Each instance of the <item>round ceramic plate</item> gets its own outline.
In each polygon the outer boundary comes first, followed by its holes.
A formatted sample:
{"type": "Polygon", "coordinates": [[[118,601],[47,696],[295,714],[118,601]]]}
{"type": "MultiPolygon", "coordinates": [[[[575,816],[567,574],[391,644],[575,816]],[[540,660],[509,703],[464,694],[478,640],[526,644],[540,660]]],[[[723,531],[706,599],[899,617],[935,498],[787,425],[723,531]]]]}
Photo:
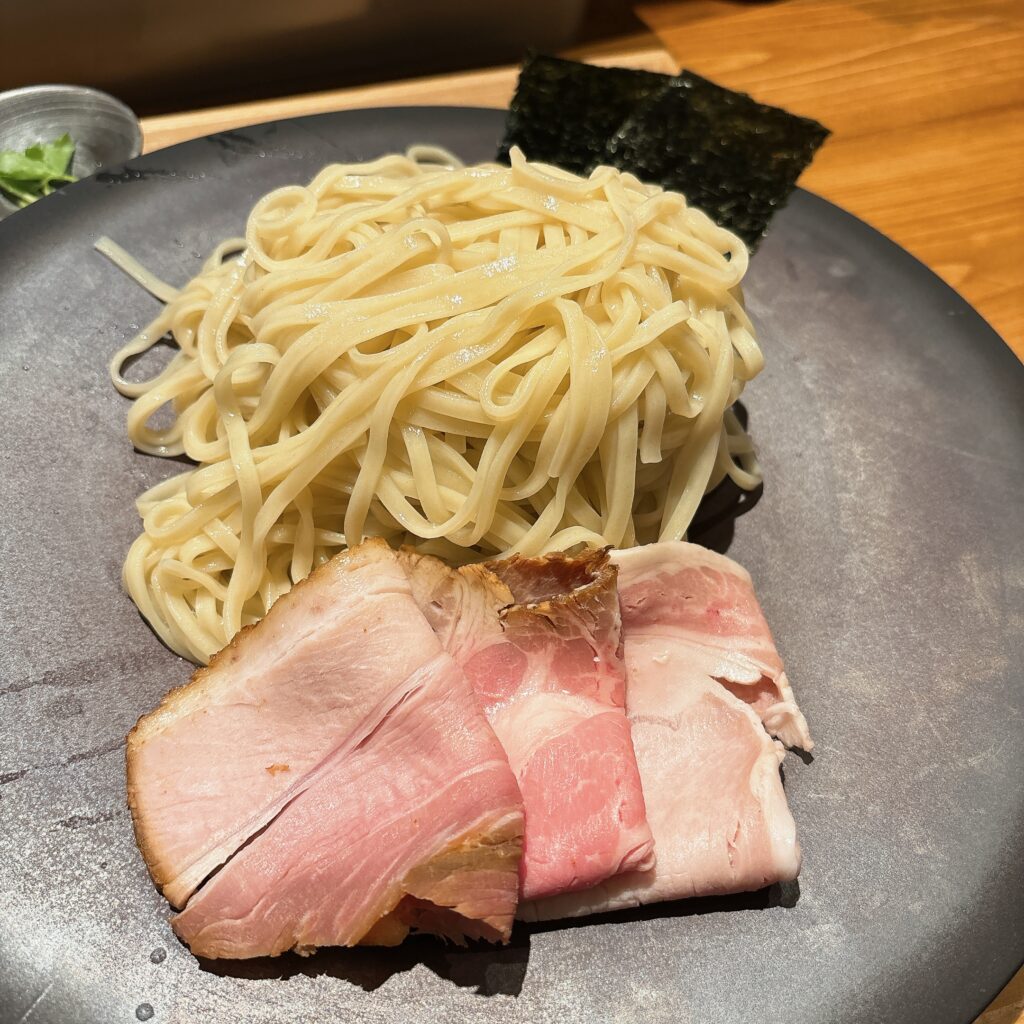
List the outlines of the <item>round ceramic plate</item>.
{"type": "Polygon", "coordinates": [[[746,292],[768,362],[745,399],[767,477],[763,498],[736,525],[729,553],[750,569],[818,745],[810,763],[787,757],[786,785],[805,857],[799,886],[727,899],[689,901],[551,927],[518,927],[509,947],[461,950],[422,938],[395,950],[356,949],[225,964],[197,961],[171,935],[168,906],[153,888],[134,843],[124,794],[123,738],[136,719],[191,670],[159,644],[119,587],[120,563],[138,527],[132,499],[148,485],[181,467],[133,452],[124,432],[127,404],[107,381],[108,357],[158,305],[91,247],[105,233],[170,282],[185,282],[217,239],[238,233],[254,200],[272,187],[308,180],[327,161],[371,158],[416,142],[441,143],[471,162],[491,158],[504,123],[502,111],[412,108],[358,111],[263,125],[179,145],[66,189],[0,224],[0,516],[3,522],[0,582],[0,1020],[16,1022],[218,1021],[501,1022],[967,1022],[994,996],[1024,955],[1024,618],[1024,368],[964,301],[907,254],[855,219],[807,193],[796,193],[753,261],[746,292]]]}

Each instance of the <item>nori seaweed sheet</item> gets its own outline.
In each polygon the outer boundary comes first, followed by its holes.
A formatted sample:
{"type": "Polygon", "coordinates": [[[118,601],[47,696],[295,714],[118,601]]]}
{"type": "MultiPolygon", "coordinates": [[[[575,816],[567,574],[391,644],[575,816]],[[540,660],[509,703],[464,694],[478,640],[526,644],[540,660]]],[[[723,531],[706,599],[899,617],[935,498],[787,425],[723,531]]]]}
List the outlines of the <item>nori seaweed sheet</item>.
{"type": "Polygon", "coordinates": [[[830,133],[818,122],[766,105],[686,71],[675,77],[623,68],[605,68],[532,53],[523,64],[497,159],[507,163],[509,149],[517,144],[529,159],[553,164],[584,175],[600,163],[607,163],[685,195],[687,200],[756,248],[773,214],[784,205],[799,176],[830,133]]]}
{"type": "Polygon", "coordinates": [[[530,53],[524,61],[506,123],[506,133],[498,152],[497,160],[507,164],[510,147],[518,145],[529,160],[553,164],[578,174],[587,174],[606,158],[606,144],[640,102],[663,90],[672,79],[667,75],[622,68],[606,68],[530,53]]]}
{"type": "Polygon", "coordinates": [[[664,91],[639,103],[607,143],[604,160],[645,180],[684,194],[689,204],[707,212],[711,217],[740,236],[752,248],[756,247],[774,213],[782,206],[795,187],[798,178],[830,133],[819,122],[759,103],[746,94],[728,90],[685,70],[664,91]]]}

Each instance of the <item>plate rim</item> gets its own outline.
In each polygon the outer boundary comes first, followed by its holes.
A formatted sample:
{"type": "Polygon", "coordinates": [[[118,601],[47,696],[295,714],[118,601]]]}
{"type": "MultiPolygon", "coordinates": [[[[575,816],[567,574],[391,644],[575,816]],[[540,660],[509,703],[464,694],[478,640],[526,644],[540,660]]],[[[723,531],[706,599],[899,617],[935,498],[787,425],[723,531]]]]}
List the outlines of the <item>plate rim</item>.
{"type": "MultiPolygon", "coordinates": [[[[966,318],[974,318],[974,331],[979,328],[997,344],[996,349],[984,348],[989,352],[1003,351],[1004,356],[998,356],[1017,367],[1016,373],[1024,373],[1024,364],[1007,341],[970,302],[923,261],[873,225],[828,199],[805,188],[797,188],[789,201],[816,204],[843,220],[849,229],[870,238],[870,244],[883,244],[896,251],[910,272],[934,289],[936,285],[966,318]]],[[[158,164],[161,157],[198,142],[233,132],[262,129],[275,125],[296,124],[319,119],[331,120],[350,115],[414,111],[428,119],[432,114],[478,112],[496,118],[507,113],[503,108],[441,104],[419,106],[406,104],[398,106],[372,106],[305,114],[250,123],[183,140],[105,169],[106,173],[145,168],[146,163],[158,164]]],[[[42,203],[36,203],[19,212],[25,219],[20,223],[13,215],[0,223],[0,253],[21,229],[6,225],[22,223],[27,230],[31,230],[29,218],[44,207],[42,203]]],[[[54,193],[52,202],[45,210],[55,209],[56,201],[85,195],[88,190],[107,186],[94,174],[54,193]]],[[[986,1008],[1024,964],[1024,949],[1017,964],[1011,969],[999,987],[980,1004],[971,1021],[986,1008]]]]}

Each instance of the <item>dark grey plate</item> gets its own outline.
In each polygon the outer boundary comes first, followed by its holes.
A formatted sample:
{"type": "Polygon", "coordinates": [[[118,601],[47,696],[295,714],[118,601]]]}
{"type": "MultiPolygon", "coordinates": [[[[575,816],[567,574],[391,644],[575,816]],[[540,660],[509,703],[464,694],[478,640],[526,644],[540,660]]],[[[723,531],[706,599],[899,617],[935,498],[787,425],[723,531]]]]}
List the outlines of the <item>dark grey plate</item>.
{"type": "Polygon", "coordinates": [[[979,1012],[1024,956],[1024,549],[1024,372],[1006,346],[962,300],[916,261],[856,219],[804,192],[792,198],[754,262],[747,292],[769,362],[746,399],[768,481],[763,499],[737,525],[730,553],[751,569],[818,744],[812,764],[786,759],[786,783],[806,858],[799,889],[684,903],[562,927],[518,928],[510,948],[461,951],[422,939],[396,951],[339,951],[222,966],[197,962],[175,939],[133,841],[124,798],[122,740],[132,723],[190,670],[158,643],[119,589],[120,562],[138,527],[132,501],[144,487],[177,467],[133,453],[122,428],[127,406],[105,376],[108,357],[158,306],[91,248],[105,232],[169,280],[183,282],[215,240],[238,231],[253,200],[273,186],[307,180],[326,160],[368,158],[419,141],[440,142],[472,161],[491,157],[504,120],[500,111],[432,108],[360,111],[260,126],[189,143],[136,160],[131,169],[75,185],[0,224],[0,512],[2,516],[0,753],[0,1020],[114,1022],[146,1018],[176,1022],[353,1021],[876,1022],[966,1022],[979,1012]]]}

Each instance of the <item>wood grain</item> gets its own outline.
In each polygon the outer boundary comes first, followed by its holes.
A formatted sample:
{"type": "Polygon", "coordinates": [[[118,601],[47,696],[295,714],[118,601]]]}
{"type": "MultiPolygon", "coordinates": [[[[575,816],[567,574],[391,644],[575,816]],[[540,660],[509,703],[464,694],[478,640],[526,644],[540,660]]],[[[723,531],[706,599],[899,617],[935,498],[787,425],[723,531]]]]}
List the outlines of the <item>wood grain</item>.
{"type": "MultiPolygon", "coordinates": [[[[819,119],[835,133],[800,183],[876,226],[925,262],[965,296],[1024,359],[1024,2],[1001,0],[965,3],[954,0],[781,0],[760,6],[712,0],[674,0],[640,5],[636,11],[658,36],[636,36],[570,55],[596,63],[672,72],[683,66],[761,99],[819,119]]],[[[371,106],[452,104],[505,107],[514,91],[517,68],[504,67],[152,117],[143,121],[146,152],[215,131],[286,117],[371,106]]],[[[1024,973],[1022,969],[975,1024],[1024,1024],[1024,973]]]]}
{"type": "Polygon", "coordinates": [[[640,4],[636,9],[679,64],[763,100],[818,119],[834,133],[800,183],[868,221],[921,259],[968,299],[1024,359],[1024,4],[1016,0],[788,0],[767,4],[744,4],[710,0],[640,4]]]}
{"type": "Polygon", "coordinates": [[[1024,1020],[1024,969],[1021,969],[986,1010],[977,1020],[974,1024],[1021,1024],[1024,1020]]]}

